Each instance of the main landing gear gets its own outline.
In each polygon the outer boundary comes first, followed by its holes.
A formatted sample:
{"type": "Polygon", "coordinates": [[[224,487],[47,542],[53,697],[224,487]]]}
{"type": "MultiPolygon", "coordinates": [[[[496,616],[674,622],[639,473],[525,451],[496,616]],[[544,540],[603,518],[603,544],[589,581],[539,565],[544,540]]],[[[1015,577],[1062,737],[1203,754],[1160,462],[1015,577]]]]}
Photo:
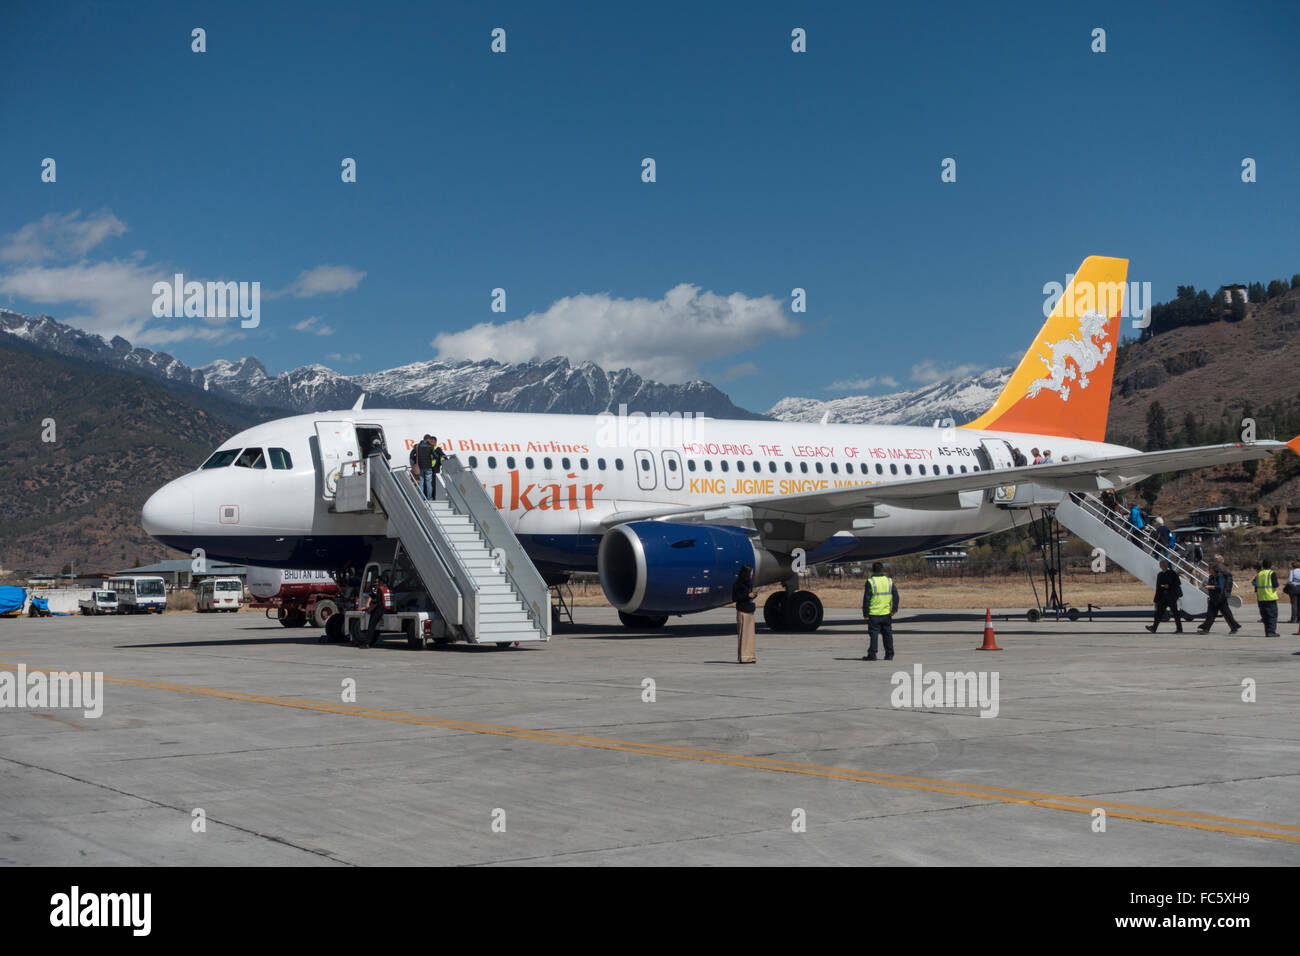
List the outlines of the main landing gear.
{"type": "Polygon", "coordinates": [[[823,621],[824,613],[822,602],[813,592],[805,590],[783,590],[772,593],[765,602],[763,611],[765,624],[773,631],[811,632],[816,630],[823,621]]]}

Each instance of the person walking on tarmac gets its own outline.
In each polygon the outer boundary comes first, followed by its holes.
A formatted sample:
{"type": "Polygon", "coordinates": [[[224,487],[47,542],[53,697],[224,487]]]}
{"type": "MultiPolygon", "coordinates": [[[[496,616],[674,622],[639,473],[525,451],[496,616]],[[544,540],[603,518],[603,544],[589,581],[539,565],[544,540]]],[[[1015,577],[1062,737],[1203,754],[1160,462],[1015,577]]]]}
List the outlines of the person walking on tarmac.
{"type": "Polygon", "coordinates": [[[864,585],[863,604],[863,616],[868,619],[869,643],[868,653],[862,660],[877,661],[878,639],[883,636],[885,660],[892,660],[894,656],[892,617],[899,608],[899,592],[892,579],[885,575],[883,563],[878,561],[872,564],[872,574],[864,585]]]}
{"type": "Polygon", "coordinates": [[[1280,637],[1277,631],[1278,615],[1278,577],[1272,569],[1272,561],[1264,558],[1256,575],[1254,584],[1261,615],[1265,628],[1265,637],[1280,637]]]}
{"type": "Polygon", "coordinates": [[[422,496],[427,500],[436,500],[436,475],[440,472],[445,455],[434,436],[426,434],[413,450],[413,473],[416,477],[422,496]]]}
{"type": "Polygon", "coordinates": [[[1201,633],[1208,633],[1218,614],[1222,614],[1230,629],[1230,635],[1234,635],[1241,628],[1232,613],[1229,601],[1234,584],[1231,574],[1221,561],[1217,561],[1204,587],[1208,594],[1208,609],[1205,622],[1196,629],[1201,633]]]}
{"type": "Polygon", "coordinates": [[[1178,602],[1182,595],[1181,580],[1178,574],[1171,569],[1169,561],[1162,559],[1160,563],[1161,570],[1157,576],[1154,600],[1155,608],[1153,624],[1145,626],[1148,631],[1155,633],[1166,609],[1170,612],[1176,627],[1176,633],[1183,633],[1182,621],[1178,607],[1178,602]]]}
{"type": "Polygon", "coordinates": [[[365,634],[356,641],[356,646],[364,648],[373,647],[377,640],[379,628],[383,614],[393,610],[392,593],[388,585],[388,577],[386,573],[381,573],[373,581],[368,591],[368,609],[370,613],[365,634]]]}
{"type": "Polygon", "coordinates": [[[753,588],[752,579],[752,567],[745,565],[740,568],[736,581],[733,585],[732,599],[736,606],[738,639],[737,662],[742,664],[749,663],[756,663],[755,630],[754,616],[756,608],[755,601],[756,593],[753,588]]]}

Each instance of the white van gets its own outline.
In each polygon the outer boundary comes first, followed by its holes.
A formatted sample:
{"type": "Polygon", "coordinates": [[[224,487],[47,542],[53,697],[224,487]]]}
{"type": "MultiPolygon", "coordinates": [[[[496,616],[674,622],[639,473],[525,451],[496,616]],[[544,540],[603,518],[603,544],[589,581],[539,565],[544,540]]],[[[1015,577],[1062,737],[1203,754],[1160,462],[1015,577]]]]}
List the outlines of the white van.
{"type": "Polygon", "coordinates": [[[162,613],[165,609],[167,601],[165,583],[161,576],[122,576],[110,579],[107,583],[107,589],[117,592],[119,612],[124,614],[141,613],[162,613]]]}
{"type": "Polygon", "coordinates": [[[236,612],[242,605],[243,585],[240,579],[235,577],[209,578],[200,582],[196,590],[197,598],[196,609],[200,612],[223,611],[236,612]]]}

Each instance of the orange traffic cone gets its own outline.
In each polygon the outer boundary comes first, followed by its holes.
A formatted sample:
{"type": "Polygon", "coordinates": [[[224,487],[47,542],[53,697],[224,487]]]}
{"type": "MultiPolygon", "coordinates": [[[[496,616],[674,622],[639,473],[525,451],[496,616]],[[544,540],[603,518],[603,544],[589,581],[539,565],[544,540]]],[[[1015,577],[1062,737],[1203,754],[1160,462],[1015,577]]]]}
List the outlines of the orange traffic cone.
{"type": "Polygon", "coordinates": [[[997,651],[1003,650],[996,645],[991,616],[991,609],[986,609],[986,621],[984,631],[984,643],[976,650],[997,651]]]}

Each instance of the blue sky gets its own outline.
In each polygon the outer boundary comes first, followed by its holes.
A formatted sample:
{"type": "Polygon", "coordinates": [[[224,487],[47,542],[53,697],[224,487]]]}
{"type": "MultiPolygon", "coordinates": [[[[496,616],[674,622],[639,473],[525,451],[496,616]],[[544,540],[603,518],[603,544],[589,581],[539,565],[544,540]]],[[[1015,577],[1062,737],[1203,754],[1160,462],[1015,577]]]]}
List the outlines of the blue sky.
{"type": "Polygon", "coordinates": [[[1045,11],[1040,5],[682,4],[8,4],[0,12],[0,196],[0,306],[52,316],[168,351],[191,364],[257,354],[273,372],[317,361],[351,374],[436,356],[512,358],[558,354],[632,368],[669,382],[703,376],[755,411],[791,394],[823,398],[913,386],[948,371],[1004,365],[1028,346],[1042,319],[1043,289],[1093,252],[1130,258],[1130,279],[1150,282],[1159,301],[1180,285],[1262,280],[1300,272],[1300,84],[1294,64],[1300,14],[1294,6],[1092,4],[1045,11]],[[150,281],[181,271],[188,279],[260,281],[264,295],[258,329],[150,316],[150,281]],[[807,290],[807,313],[789,312],[792,288],[807,290]],[[357,183],[340,182],[342,158],[357,159],[357,183]],[[191,28],[207,30],[207,53],[191,53],[191,28]],[[957,183],[939,181],[944,157],[957,159],[957,183]],[[806,29],[808,53],[790,51],[792,28],[806,29]],[[57,182],[40,182],[42,158],[57,160],[57,182]],[[1242,158],[1257,160],[1258,182],[1241,182],[1242,158]],[[506,29],[507,52],[490,52],[492,28],[506,29]],[[1090,52],[1093,27],[1106,29],[1106,53],[1090,52]],[[641,182],[642,158],[655,158],[657,182],[641,182]],[[506,312],[490,311],[496,287],[506,289],[506,312]]]}

